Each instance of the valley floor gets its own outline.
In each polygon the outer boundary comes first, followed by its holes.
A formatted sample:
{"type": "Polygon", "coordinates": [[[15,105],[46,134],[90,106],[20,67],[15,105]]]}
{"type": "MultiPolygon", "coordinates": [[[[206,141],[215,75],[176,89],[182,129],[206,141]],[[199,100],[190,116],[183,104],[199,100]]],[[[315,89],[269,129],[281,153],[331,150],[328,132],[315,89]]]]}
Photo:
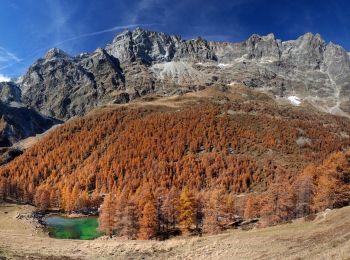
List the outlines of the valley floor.
{"type": "Polygon", "coordinates": [[[321,212],[314,221],[297,220],[293,223],[262,229],[247,231],[233,230],[220,235],[186,238],[174,238],[167,241],[130,241],[110,239],[103,237],[92,241],[72,240],[62,240],[50,238],[42,231],[34,227],[30,222],[16,219],[16,214],[32,211],[33,207],[24,205],[2,204],[0,208],[0,259],[128,259],[283,259],[350,259],[350,207],[329,211],[321,212]]]}

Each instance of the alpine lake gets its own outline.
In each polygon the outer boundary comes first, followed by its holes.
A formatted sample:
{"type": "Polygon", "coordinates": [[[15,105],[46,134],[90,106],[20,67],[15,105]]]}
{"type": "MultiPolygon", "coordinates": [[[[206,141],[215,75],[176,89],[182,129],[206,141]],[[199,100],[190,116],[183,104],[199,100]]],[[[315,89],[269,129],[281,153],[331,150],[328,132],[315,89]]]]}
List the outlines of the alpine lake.
{"type": "Polygon", "coordinates": [[[61,239],[72,239],[89,240],[94,239],[104,234],[98,230],[98,217],[93,216],[85,217],[70,218],[59,215],[47,216],[43,221],[46,225],[49,232],[50,237],[61,239]]]}

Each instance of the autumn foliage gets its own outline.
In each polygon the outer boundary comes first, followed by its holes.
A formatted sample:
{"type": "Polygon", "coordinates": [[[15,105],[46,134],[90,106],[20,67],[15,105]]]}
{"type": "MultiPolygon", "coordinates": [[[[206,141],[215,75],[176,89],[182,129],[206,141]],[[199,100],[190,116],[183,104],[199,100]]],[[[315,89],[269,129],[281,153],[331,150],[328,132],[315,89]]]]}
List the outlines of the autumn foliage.
{"type": "Polygon", "coordinates": [[[269,224],[275,224],[331,207],[349,205],[349,190],[350,177],[349,154],[343,151],[350,145],[350,121],[346,119],[272,105],[263,99],[252,102],[230,102],[223,105],[216,102],[202,101],[194,106],[177,109],[162,107],[130,108],[124,107],[97,112],[82,118],[76,118],[56,129],[40,142],[0,170],[0,200],[10,196],[24,202],[34,203],[39,209],[60,208],[68,212],[100,207],[100,229],[110,236],[115,235],[136,239],[166,238],[174,234],[200,232],[217,233],[229,227],[237,216],[263,219],[269,224]],[[101,206],[102,196],[106,194],[101,206]]]}
{"type": "Polygon", "coordinates": [[[115,212],[116,208],[115,207],[115,202],[113,196],[114,195],[108,194],[104,199],[103,203],[101,207],[101,212],[99,218],[99,229],[104,232],[109,236],[112,237],[114,229],[116,225],[116,221],[115,212]]]}

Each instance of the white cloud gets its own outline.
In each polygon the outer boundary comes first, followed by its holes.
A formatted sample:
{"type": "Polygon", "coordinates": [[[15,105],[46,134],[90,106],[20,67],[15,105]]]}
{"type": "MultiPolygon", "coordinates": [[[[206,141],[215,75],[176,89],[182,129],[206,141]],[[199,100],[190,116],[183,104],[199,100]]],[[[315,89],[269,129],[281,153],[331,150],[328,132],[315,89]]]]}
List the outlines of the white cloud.
{"type": "Polygon", "coordinates": [[[10,78],[2,74],[0,74],[0,82],[7,82],[11,80],[10,78]]]}

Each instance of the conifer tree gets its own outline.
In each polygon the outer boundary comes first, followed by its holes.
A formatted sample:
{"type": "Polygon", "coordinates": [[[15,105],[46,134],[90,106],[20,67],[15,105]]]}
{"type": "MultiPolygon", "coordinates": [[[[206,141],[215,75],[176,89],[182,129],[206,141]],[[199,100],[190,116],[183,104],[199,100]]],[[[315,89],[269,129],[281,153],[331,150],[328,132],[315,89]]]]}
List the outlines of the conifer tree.
{"type": "Polygon", "coordinates": [[[50,206],[50,194],[46,188],[44,187],[37,189],[34,200],[35,204],[40,211],[46,211],[50,206]]]}
{"type": "Polygon", "coordinates": [[[136,239],[138,231],[138,222],[137,209],[135,204],[133,201],[129,201],[123,213],[122,222],[123,229],[121,233],[121,235],[125,236],[129,239],[136,239]]]}
{"type": "Polygon", "coordinates": [[[7,186],[7,181],[5,177],[1,177],[0,180],[0,202],[4,200],[5,200],[6,196],[7,186]]]}
{"type": "Polygon", "coordinates": [[[179,206],[179,222],[181,230],[184,233],[188,233],[196,224],[196,204],[194,196],[192,192],[186,187],[181,193],[180,197],[179,206]]]}
{"type": "Polygon", "coordinates": [[[166,224],[168,231],[170,227],[174,230],[178,221],[179,200],[179,195],[177,189],[173,186],[166,196],[164,202],[162,206],[162,210],[166,223],[166,224]]]}
{"type": "Polygon", "coordinates": [[[140,225],[139,236],[138,234],[139,239],[145,239],[145,240],[154,238],[157,234],[157,213],[156,208],[153,201],[150,201],[146,203],[142,212],[142,217],[141,217],[139,225],[140,225]]]}
{"type": "Polygon", "coordinates": [[[70,209],[69,211],[77,210],[78,209],[78,205],[77,203],[80,196],[81,191],[80,190],[80,185],[77,183],[76,183],[73,188],[70,198],[70,204],[69,202],[70,206],[69,209],[70,209]]]}
{"type": "Polygon", "coordinates": [[[111,239],[112,237],[115,226],[115,209],[114,196],[111,194],[107,194],[104,199],[103,204],[102,204],[99,216],[99,230],[106,233],[111,239]]]}
{"type": "Polygon", "coordinates": [[[256,217],[258,213],[258,210],[253,196],[251,195],[249,195],[247,199],[246,198],[244,213],[244,218],[246,219],[250,219],[256,217]]]}
{"type": "Polygon", "coordinates": [[[215,234],[219,233],[222,229],[222,225],[220,221],[220,218],[223,212],[223,195],[224,195],[221,190],[213,190],[215,191],[209,193],[207,196],[204,211],[204,231],[207,233],[215,234]]]}
{"type": "Polygon", "coordinates": [[[315,181],[317,174],[317,168],[313,165],[308,165],[298,177],[297,177],[292,186],[292,190],[291,191],[294,197],[295,207],[294,211],[296,217],[302,217],[308,215],[312,212],[313,202],[314,197],[316,188],[315,181]]]}
{"type": "Polygon", "coordinates": [[[52,189],[50,193],[50,204],[51,208],[56,208],[58,206],[58,202],[57,191],[54,189],[52,189]]]}
{"type": "Polygon", "coordinates": [[[123,192],[118,192],[115,198],[115,213],[114,211],[115,219],[115,228],[116,234],[120,236],[126,235],[128,234],[124,234],[124,225],[125,220],[124,216],[127,203],[127,201],[126,194],[123,192]]]}

